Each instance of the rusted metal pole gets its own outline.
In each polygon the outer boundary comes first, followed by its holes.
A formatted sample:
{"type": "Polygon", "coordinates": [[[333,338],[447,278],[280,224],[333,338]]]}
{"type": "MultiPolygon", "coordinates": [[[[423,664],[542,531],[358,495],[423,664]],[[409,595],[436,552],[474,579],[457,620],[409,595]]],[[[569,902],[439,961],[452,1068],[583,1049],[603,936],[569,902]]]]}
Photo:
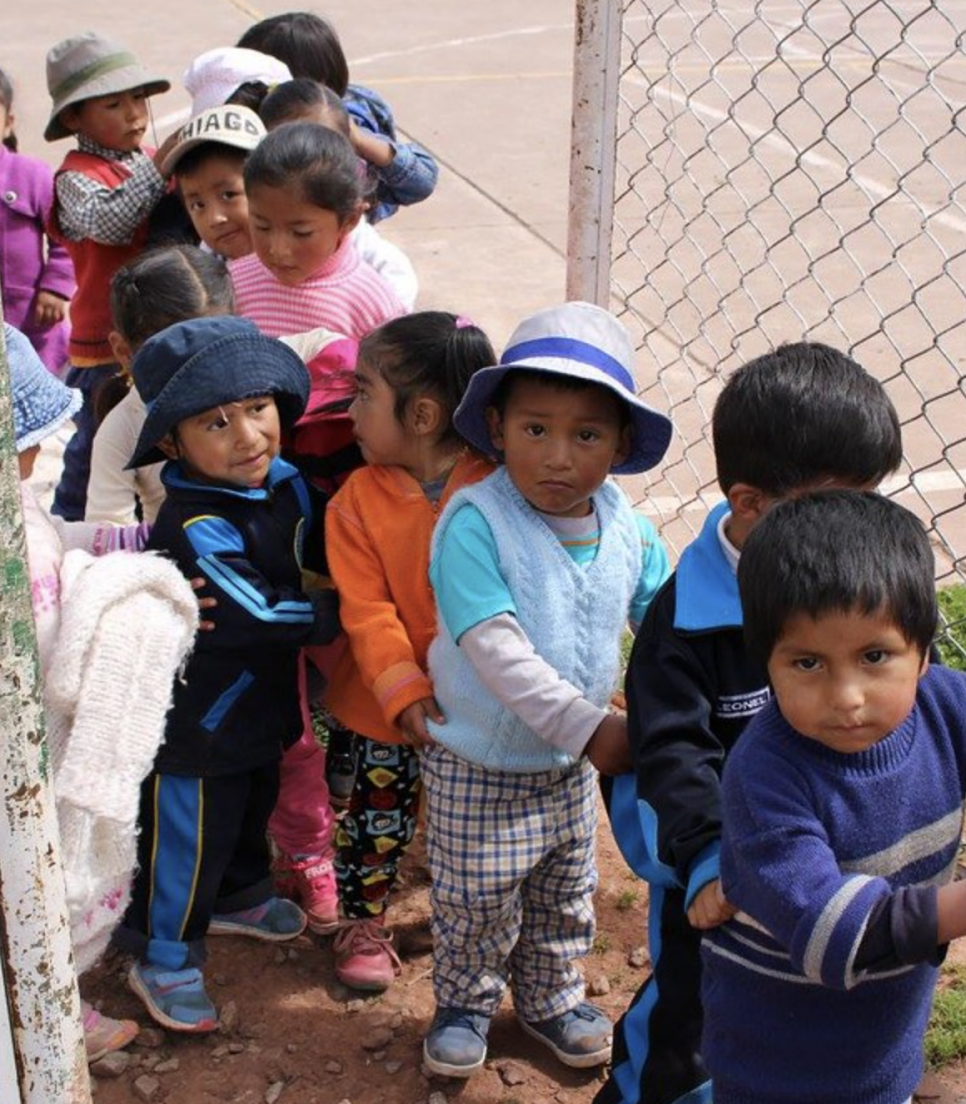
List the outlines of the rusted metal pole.
{"type": "Polygon", "coordinates": [[[12,414],[6,345],[0,325],[0,611],[0,911],[0,971],[4,1006],[0,1013],[0,1101],[4,1104],[90,1104],[91,1094],[82,1032],[78,989],[73,965],[55,806],[45,737],[37,647],[33,618],[12,414]]]}
{"type": "Polygon", "coordinates": [[[605,307],[609,306],[616,158],[618,87],[620,64],[621,0],[576,0],[575,37],[566,299],[582,299],[605,307]]]}

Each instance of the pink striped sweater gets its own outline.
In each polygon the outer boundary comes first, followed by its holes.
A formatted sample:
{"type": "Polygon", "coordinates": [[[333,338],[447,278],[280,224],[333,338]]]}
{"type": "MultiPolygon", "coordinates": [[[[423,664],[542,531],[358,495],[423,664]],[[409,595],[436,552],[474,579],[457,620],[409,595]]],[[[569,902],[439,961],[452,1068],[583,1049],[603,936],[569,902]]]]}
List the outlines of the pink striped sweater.
{"type": "Polygon", "coordinates": [[[358,339],[385,322],[407,312],[389,283],[369,265],[362,262],[352,242],[347,237],[338,250],[312,278],[294,288],[281,284],[253,253],[229,263],[229,269],[234,287],[237,313],[252,320],[265,335],[278,337],[322,327],[358,339]]]}

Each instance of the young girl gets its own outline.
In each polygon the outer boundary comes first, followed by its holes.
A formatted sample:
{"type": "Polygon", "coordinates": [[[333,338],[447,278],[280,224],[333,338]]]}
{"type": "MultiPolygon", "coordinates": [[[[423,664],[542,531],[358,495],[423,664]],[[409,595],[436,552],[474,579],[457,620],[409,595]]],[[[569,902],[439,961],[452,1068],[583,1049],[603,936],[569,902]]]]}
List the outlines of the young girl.
{"type": "MultiPolygon", "coordinates": [[[[258,110],[262,121],[269,132],[281,125],[297,121],[317,123],[341,134],[351,141],[352,127],[351,119],[340,97],[328,87],[308,78],[297,78],[278,85],[268,94],[258,110]]],[[[418,283],[415,271],[408,257],[399,247],[385,239],[367,217],[360,219],[350,237],[362,260],[374,268],[391,284],[408,312],[413,310],[418,292],[418,283]]],[[[365,209],[368,213],[376,205],[379,179],[372,164],[359,160],[363,173],[363,200],[365,209]]]]}
{"type": "Polygon", "coordinates": [[[73,266],[64,245],[46,238],[45,224],[52,208],[54,195],[53,173],[50,167],[38,159],[20,154],[14,129],[13,88],[8,76],[0,69],[0,274],[0,285],[3,289],[3,311],[5,319],[27,337],[48,369],[59,375],[66,367],[69,330],[67,320],[68,302],[74,290],[73,266]]]}
{"type": "Polygon", "coordinates": [[[340,595],[340,615],[351,644],[331,680],[327,703],[335,717],[358,735],[358,771],[348,811],[336,832],[336,872],[345,923],[335,939],[336,973],[346,986],[377,992],[390,986],[399,964],[384,917],[400,859],[414,834],[419,793],[418,748],[426,739],[426,716],[441,720],[426,673],[427,650],[435,631],[435,610],[428,582],[429,543],[438,512],[459,488],[483,479],[493,466],[469,450],[453,429],[452,416],[473,372],[496,361],[487,337],[468,320],[443,312],[421,312],[388,323],[362,341],[356,375],[358,394],[349,411],[367,466],[354,472],[330,503],[326,520],[326,543],[330,569],[340,595]]]}
{"type": "Polygon", "coordinates": [[[296,123],[271,132],[249,156],[244,174],[254,255],[230,263],[238,313],[253,320],[269,337],[323,327],[357,339],[405,310],[389,284],[376,271],[363,263],[349,238],[363,211],[363,186],[353,148],[343,136],[316,124],[296,123]]]}
{"type": "MultiPolygon", "coordinates": [[[[222,260],[193,246],[181,245],[150,251],[118,271],[111,282],[111,308],[113,327],[108,338],[116,360],[127,374],[135,353],[147,339],[172,324],[196,317],[232,313],[234,303],[230,278],[222,260]]],[[[164,496],[159,463],[130,471],[126,467],[146,418],[144,403],[133,386],[102,421],[94,439],[85,518],[124,526],[140,518],[153,523],[164,496]]]]}
{"type": "Polygon", "coordinates": [[[397,141],[392,111],[381,96],[369,88],[349,83],[348,65],[337,32],[325,19],[311,12],[290,12],[267,18],[248,29],[237,45],[271,55],[285,63],[295,78],[309,78],[326,86],[342,98],[351,117],[350,140],[357,154],[375,169],[378,176],[376,203],[368,214],[369,221],[376,222],[395,213],[400,205],[410,205],[425,199],[433,192],[438,176],[438,168],[432,156],[418,144],[397,141]]]}

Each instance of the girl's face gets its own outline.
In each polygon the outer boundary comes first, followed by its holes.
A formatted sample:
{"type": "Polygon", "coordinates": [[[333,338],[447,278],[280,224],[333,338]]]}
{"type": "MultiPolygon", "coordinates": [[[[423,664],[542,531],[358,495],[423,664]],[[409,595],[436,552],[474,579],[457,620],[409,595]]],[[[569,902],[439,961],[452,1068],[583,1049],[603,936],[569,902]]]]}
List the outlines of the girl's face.
{"type": "Polygon", "coordinates": [[[395,415],[395,393],[383,377],[360,360],[355,369],[357,392],[349,410],[355,436],[367,464],[407,466],[412,460],[413,440],[395,415]]]}
{"type": "Polygon", "coordinates": [[[242,174],[243,158],[227,153],[208,156],[195,170],[176,174],[183,201],[193,225],[203,242],[214,252],[230,260],[248,255],[253,249],[249,226],[248,207],[242,174]]]}
{"type": "Polygon", "coordinates": [[[64,125],[73,132],[78,132],[99,145],[114,151],[131,152],[139,149],[149,121],[148,98],[142,87],[120,93],[90,98],[65,108],[61,115],[64,125]]]}
{"type": "Polygon", "coordinates": [[[315,275],[336,252],[359,218],[358,213],[344,220],[335,212],[315,205],[306,200],[296,185],[277,187],[257,185],[248,192],[249,219],[253,245],[258,257],[281,284],[292,287],[302,284],[315,275]]]}

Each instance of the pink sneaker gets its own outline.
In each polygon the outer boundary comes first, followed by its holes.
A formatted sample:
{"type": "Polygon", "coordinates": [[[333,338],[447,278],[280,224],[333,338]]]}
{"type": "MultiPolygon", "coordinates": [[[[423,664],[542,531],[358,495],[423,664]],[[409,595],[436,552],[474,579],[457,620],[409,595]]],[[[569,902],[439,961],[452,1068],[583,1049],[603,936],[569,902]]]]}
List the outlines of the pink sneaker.
{"type": "Polygon", "coordinates": [[[344,984],[357,990],[379,992],[386,990],[401,971],[401,961],[392,946],[392,933],[385,928],[383,916],[366,919],[357,919],[346,921],[336,935],[333,946],[336,957],[335,974],[344,984]]]}
{"type": "Polygon", "coordinates": [[[273,871],[276,890],[279,895],[299,902],[307,917],[309,930],[321,935],[330,934],[338,929],[340,922],[339,918],[337,884],[332,862],[318,855],[294,856],[279,854],[273,866],[273,871]]]}

